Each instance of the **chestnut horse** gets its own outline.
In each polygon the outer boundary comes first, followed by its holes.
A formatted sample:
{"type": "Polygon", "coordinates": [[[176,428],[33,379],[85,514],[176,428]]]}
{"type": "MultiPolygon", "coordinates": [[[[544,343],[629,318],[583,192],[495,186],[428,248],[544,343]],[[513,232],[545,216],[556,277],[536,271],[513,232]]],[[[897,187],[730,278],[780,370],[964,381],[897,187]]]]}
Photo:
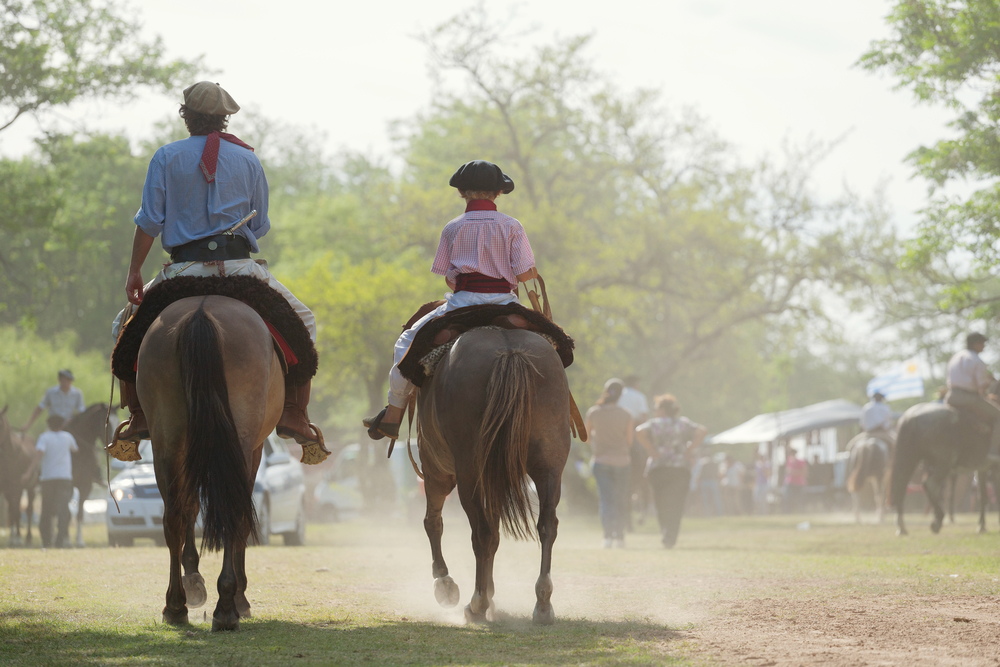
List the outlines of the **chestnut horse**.
{"type": "Polygon", "coordinates": [[[473,548],[477,562],[474,594],[465,611],[467,621],[479,622],[494,619],[493,565],[501,528],[509,535],[520,538],[533,535],[527,476],[534,482],[538,500],[537,535],[541,543],[541,569],[535,587],[537,600],[532,619],[539,624],[553,624],[551,559],[558,523],[555,511],[560,497],[562,472],[570,449],[570,395],[565,371],[557,353],[544,338],[527,330],[474,329],[461,335],[417,394],[418,447],[423,471],[427,506],[424,524],[432,550],[435,596],[442,606],[455,606],[460,594],[441,553],[442,509],[446,497],[457,486],[460,500],[471,524],[473,548]]]}
{"type": "Polygon", "coordinates": [[[146,414],[151,438],[157,485],[164,502],[163,529],[170,556],[170,575],[163,615],[164,623],[187,624],[189,602],[193,608],[206,602],[205,582],[198,572],[199,557],[193,533],[200,508],[203,512],[203,548],[224,551],[222,570],[218,580],[219,601],[213,615],[212,630],[236,630],[241,617],[250,617],[250,606],[246,598],[245,553],[248,539],[256,537],[257,519],[251,495],[264,439],[275,428],[282,411],[284,396],[284,371],[266,324],[253,309],[238,300],[217,296],[182,298],[164,309],[146,332],[138,356],[136,390],[146,414]]]}
{"type": "Polygon", "coordinates": [[[8,405],[0,413],[0,492],[6,500],[8,511],[8,525],[10,530],[8,547],[17,547],[25,545],[32,546],[31,525],[39,473],[37,468],[29,484],[22,483],[22,477],[31,464],[32,456],[23,446],[21,439],[15,437],[7,416],[8,405]],[[28,503],[26,534],[23,542],[21,536],[21,499],[26,490],[28,503]]]}

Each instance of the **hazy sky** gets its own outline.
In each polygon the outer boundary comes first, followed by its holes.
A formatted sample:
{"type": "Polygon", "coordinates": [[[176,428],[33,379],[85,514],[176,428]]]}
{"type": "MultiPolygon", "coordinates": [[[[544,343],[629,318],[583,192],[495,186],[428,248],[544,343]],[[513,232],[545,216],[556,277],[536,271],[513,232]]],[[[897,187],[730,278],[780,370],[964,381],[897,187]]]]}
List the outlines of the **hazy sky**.
{"type": "MultiPolygon", "coordinates": [[[[588,54],[597,68],[609,74],[622,88],[651,87],[662,89],[664,102],[671,107],[694,106],[748,161],[765,153],[778,153],[784,137],[793,141],[846,139],[817,172],[817,187],[826,195],[836,194],[844,183],[866,194],[886,179],[897,225],[908,230],[925,198],[925,187],[901,161],[908,152],[945,134],[948,115],[943,109],[915,105],[909,91],[892,91],[893,80],[852,67],[871,40],[887,34],[883,18],[891,4],[880,0],[844,0],[834,3],[794,0],[617,0],[613,2],[534,0],[518,5],[519,22],[537,27],[533,40],[587,33],[595,35],[588,54]]],[[[193,57],[204,53],[207,65],[221,72],[214,76],[243,106],[255,106],[268,117],[320,129],[330,152],[345,146],[377,154],[390,151],[387,122],[410,116],[428,103],[431,93],[424,48],[412,37],[470,6],[468,1],[450,0],[344,2],[231,0],[150,0],[132,3],[149,34],[161,34],[172,56],[193,57]]],[[[141,137],[153,122],[176,111],[176,101],[152,94],[126,107],[105,103],[74,107],[66,117],[82,118],[93,128],[125,127],[130,136],[141,137]]],[[[0,153],[24,153],[37,126],[29,118],[0,135],[0,153]]],[[[489,3],[501,19],[510,5],[489,3]]]]}

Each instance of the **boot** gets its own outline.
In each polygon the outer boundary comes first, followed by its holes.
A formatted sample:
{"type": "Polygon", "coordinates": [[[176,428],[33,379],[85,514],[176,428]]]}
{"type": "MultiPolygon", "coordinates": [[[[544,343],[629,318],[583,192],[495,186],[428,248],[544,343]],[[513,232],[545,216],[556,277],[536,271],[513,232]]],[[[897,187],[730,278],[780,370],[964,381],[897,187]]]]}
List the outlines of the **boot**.
{"type": "Polygon", "coordinates": [[[278,436],[289,439],[294,439],[303,449],[301,462],[305,464],[317,464],[322,462],[330,455],[330,451],[325,447],[325,442],[321,431],[315,424],[309,421],[307,407],[310,397],[311,381],[307,381],[304,385],[296,386],[290,383],[286,376],[284,409],[276,429],[278,436]]]}
{"type": "Polygon", "coordinates": [[[138,443],[143,439],[148,439],[150,436],[145,416],[137,396],[134,383],[120,380],[121,407],[130,409],[131,418],[120,424],[115,433],[112,441],[106,448],[109,453],[117,459],[123,461],[139,461],[141,457],[138,452],[138,443]]]}

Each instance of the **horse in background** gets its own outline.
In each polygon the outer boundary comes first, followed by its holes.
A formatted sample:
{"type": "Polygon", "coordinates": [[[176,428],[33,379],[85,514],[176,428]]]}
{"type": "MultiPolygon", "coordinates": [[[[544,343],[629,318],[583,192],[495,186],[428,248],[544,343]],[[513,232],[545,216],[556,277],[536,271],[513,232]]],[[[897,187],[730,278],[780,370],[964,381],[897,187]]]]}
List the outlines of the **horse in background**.
{"type": "Polygon", "coordinates": [[[531,331],[476,328],[461,335],[417,393],[418,448],[422,465],[427,506],[424,524],[431,546],[435,596],[442,607],[456,606],[461,596],[444,560],[441,547],[443,503],[455,487],[470,522],[476,563],[475,591],[465,611],[466,621],[479,622],[495,618],[493,567],[501,530],[516,538],[533,537],[531,521],[532,510],[527,478],[533,480],[538,498],[537,535],[541,543],[541,568],[535,585],[536,601],[532,619],[539,624],[553,624],[551,565],[552,550],[557,531],[556,507],[561,494],[561,477],[571,445],[570,391],[561,359],[547,340],[531,331]]]}
{"type": "Polygon", "coordinates": [[[930,527],[935,534],[941,530],[945,514],[943,499],[944,485],[949,474],[956,468],[977,469],[984,466],[990,443],[989,433],[983,433],[973,419],[944,403],[923,403],[910,407],[898,421],[897,440],[890,476],[890,504],[897,509],[897,535],[908,535],[904,519],[904,508],[907,486],[919,464],[923,463],[926,474],[923,486],[935,515],[930,527]]]}
{"type": "Polygon", "coordinates": [[[253,483],[260,461],[263,442],[279,421],[284,401],[284,369],[266,324],[252,308],[238,300],[219,296],[181,298],[162,310],[144,335],[138,355],[136,390],[145,411],[151,437],[157,485],[164,503],[163,529],[170,556],[170,571],[163,622],[176,625],[188,623],[188,606],[199,607],[207,600],[204,580],[198,571],[199,555],[193,535],[200,508],[203,512],[203,548],[224,551],[222,569],[218,581],[218,603],[213,615],[212,630],[237,630],[240,618],[250,617],[250,605],[246,597],[245,555],[248,538],[256,538],[257,520],[252,498],[253,483]]]}
{"type": "Polygon", "coordinates": [[[873,489],[877,520],[881,524],[884,514],[884,491],[890,470],[891,456],[889,445],[881,439],[870,435],[861,434],[851,445],[848,468],[850,472],[845,486],[851,494],[856,523],[860,523],[860,494],[865,485],[870,483],[873,489]]]}
{"type": "Polygon", "coordinates": [[[79,450],[72,454],[72,471],[73,485],[78,491],[78,502],[76,516],[76,547],[84,547],[82,529],[84,514],[84,503],[89,497],[94,483],[105,482],[98,463],[97,450],[94,443],[99,441],[101,450],[110,441],[118,420],[114,413],[110,425],[106,424],[108,412],[108,404],[96,403],[87,407],[85,411],[74,416],[65,423],[62,429],[73,435],[79,450]]]}
{"type": "Polygon", "coordinates": [[[8,511],[8,524],[10,528],[9,547],[30,546],[32,541],[31,526],[34,504],[39,472],[37,470],[28,484],[22,483],[22,477],[31,464],[32,456],[24,447],[24,441],[19,437],[15,438],[7,416],[8,406],[4,406],[0,414],[0,491],[6,500],[8,511]],[[20,530],[21,520],[21,497],[27,490],[28,509],[26,516],[27,522],[25,538],[22,542],[20,530]]]}

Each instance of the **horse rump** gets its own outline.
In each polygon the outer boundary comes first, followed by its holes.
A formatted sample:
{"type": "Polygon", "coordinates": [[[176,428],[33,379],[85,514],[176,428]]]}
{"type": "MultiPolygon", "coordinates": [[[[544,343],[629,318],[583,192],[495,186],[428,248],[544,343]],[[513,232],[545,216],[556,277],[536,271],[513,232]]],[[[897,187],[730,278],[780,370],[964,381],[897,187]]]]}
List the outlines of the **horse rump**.
{"type": "Polygon", "coordinates": [[[486,514],[496,526],[498,522],[506,534],[517,539],[529,539],[534,535],[533,518],[526,485],[533,391],[532,374],[539,374],[528,352],[521,349],[500,349],[497,354],[488,382],[486,403],[475,461],[479,475],[477,486],[486,514]]]}
{"type": "Polygon", "coordinates": [[[257,540],[257,517],[252,498],[252,487],[247,463],[231,410],[219,338],[219,330],[212,316],[199,306],[179,328],[178,343],[182,381],[186,398],[188,416],[185,461],[186,472],[178,499],[183,507],[190,507],[200,501],[204,516],[202,548],[217,551],[224,547],[227,541],[238,544],[247,539],[257,540]]]}

